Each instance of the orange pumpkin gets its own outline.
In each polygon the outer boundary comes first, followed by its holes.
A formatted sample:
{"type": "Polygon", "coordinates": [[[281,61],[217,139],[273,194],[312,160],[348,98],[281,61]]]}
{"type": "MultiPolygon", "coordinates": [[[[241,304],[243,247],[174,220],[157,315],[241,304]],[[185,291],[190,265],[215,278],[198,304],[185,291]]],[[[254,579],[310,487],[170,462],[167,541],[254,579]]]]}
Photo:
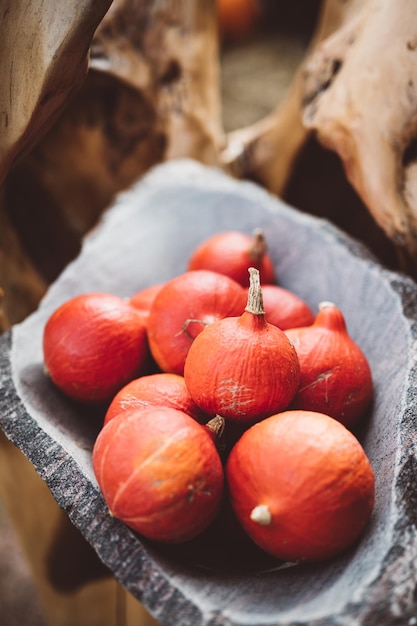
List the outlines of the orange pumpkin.
{"type": "Polygon", "coordinates": [[[196,270],[183,273],[168,281],[160,290],[152,304],[147,325],[149,344],[153,358],[162,371],[183,375],[185,360],[189,349],[196,336],[208,325],[217,320],[227,316],[238,314],[242,309],[246,300],[245,290],[235,281],[228,277],[209,270],[196,270]]]}
{"type": "Polygon", "coordinates": [[[155,284],[141,290],[135,293],[129,300],[129,304],[135,308],[141,315],[146,326],[151,306],[157,294],[160,290],[163,284],[155,284]]]}
{"type": "Polygon", "coordinates": [[[255,229],[252,235],[237,231],[226,231],[218,233],[208,238],[195,248],[188,261],[188,270],[211,270],[228,276],[244,287],[249,287],[249,268],[253,267],[259,271],[262,284],[275,282],[275,270],[269,254],[265,237],[262,229],[255,229]]]}
{"type": "Polygon", "coordinates": [[[315,317],[313,312],[306,302],[293,292],[281,286],[269,284],[264,284],[262,287],[264,309],[266,318],[268,322],[277,326],[282,330],[286,330],[292,328],[311,325],[314,321],[315,317]]]}
{"type": "Polygon", "coordinates": [[[120,414],[133,408],[138,408],[153,405],[166,406],[180,410],[189,415],[201,423],[205,423],[209,418],[195,403],[191,397],[183,377],[176,374],[163,372],[143,376],[131,381],[119,391],[113,399],[108,408],[105,415],[104,424],[120,414]]]}
{"type": "Polygon", "coordinates": [[[259,21],[260,13],[260,0],[217,0],[218,20],[220,36],[225,39],[237,40],[241,40],[254,33],[259,21]]]}
{"type": "Polygon", "coordinates": [[[374,474],[370,463],[360,443],[351,432],[339,422],[324,414],[306,411],[286,411],[265,419],[247,430],[233,447],[227,461],[226,474],[232,506],[238,520],[251,539],[265,551],[284,561],[321,561],[339,555],[359,539],[370,519],[374,504],[375,490],[374,474]]]}
{"type": "Polygon", "coordinates": [[[223,467],[214,442],[214,436],[209,430],[181,411],[167,407],[149,406],[124,412],[107,423],[98,434],[93,450],[93,467],[99,485],[111,513],[139,533],[152,540],[168,543],[178,543],[192,539],[208,527],[217,515],[221,502],[224,479],[223,467]]]}
{"type": "Polygon", "coordinates": [[[364,414],[373,397],[373,385],[371,368],[365,355],[357,343],[350,337],[342,311],[331,302],[322,302],[319,306],[319,311],[312,325],[285,330],[286,334],[293,344],[299,357],[300,367],[300,382],[298,390],[290,408],[318,411],[330,415],[351,429],[364,414]]]}
{"type": "Polygon", "coordinates": [[[48,319],[43,332],[43,352],[46,371],[55,385],[65,394],[76,401],[94,404],[110,401],[117,391],[135,377],[147,373],[147,369],[150,365],[149,351],[146,331],[141,315],[122,298],[112,294],[100,293],[85,293],[70,299],[57,308],[48,319]]]}
{"type": "Polygon", "coordinates": [[[248,424],[272,414],[287,407],[297,391],[299,379],[299,365],[296,351],[282,330],[266,321],[262,305],[262,294],[259,279],[259,271],[250,267],[251,281],[246,309],[240,316],[222,319],[206,327],[196,338],[190,348],[185,362],[184,373],[185,382],[194,401],[201,409],[210,414],[219,414],[229,421],[248,424]]]}

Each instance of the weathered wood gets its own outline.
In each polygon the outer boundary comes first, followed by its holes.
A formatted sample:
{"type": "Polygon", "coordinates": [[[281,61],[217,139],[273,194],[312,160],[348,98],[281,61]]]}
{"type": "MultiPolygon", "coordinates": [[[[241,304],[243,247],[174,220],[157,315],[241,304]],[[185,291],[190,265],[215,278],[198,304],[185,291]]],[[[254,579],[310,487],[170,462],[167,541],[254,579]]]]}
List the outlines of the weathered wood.
{"type": "Polygon", "coordinates": [[[417,39],[415,3],[409,0],[392,3],[388,0],[348,1],[324,0],[315,33],[285,98],[270,115],[251,126],[230,133],[222,157],[225,168],[236,176],[254,180],[281,196],[294,169],[294,164],[308,137],[314,133],[323,146],[337,153],[343,165],[345,174],[375,221],[397,248],[402,269],[413,276],[417,276],[417,203],[415,191],[415,134],[417,115],[415,88],[417,79],[414,59],[417,39]],[[389,37],[393,44],[385,45],[389,37]]]}
{"type": "Polygon", "coordinates": [[[58,502],[116,577],[162,624],[188,626],[230,625],[237,626],[287,626],[294,623],[311,626],[339,626],[344,623],[366,626],[410,624],[417,611],[414,585],[417,550],[415,501],[416,465],[416,354],[417,286],[412,280],[383,269],[362,246],[325,221],[292,210],[256,186],[237,181],[194,162],[180,161],[160,166],[127,194],[121,196],[91,237],[87,237],[81,254],[49,289],[38,312],[4,335],[0,342],[1,373],[0,425],[36,468],[58,502]],[[265,232],[280,283],[294,290],[315,309],[319,301],[331,299],[345,313],[348,329],[369,359],[375,382],[375,403],[358,433],[375,470],[377,499],[372,521],[358,545],[339,558],[322,564],[290,566],[271,560],[229,532],[220,522],[201,538],[186,546],[159,546],[142,540],[109,514],[94,477],[90,453],[103,416],[67,402],[44,375],[40,342],[43,326],[50,313],[64,300],[84,290],[101,289],[125,296],[153,282],[164,281],[183,270],[192,248],[209,234],[238,226],[244,232],[260,226],[265,232]]]}
{"type": "Polygon", "coordinates": [[[7,0],[2,3],[0,25],[0,74],[2,78],[2,88],[0,92],[0,125],[1,131],[0,154],[0,184],[4,182],[5,177],[16,159],[23,153],[34,147],[84,79],[87,69],[89,47],[93,33],[111,4],[111,0],[72,2],[62,0],[52,3],[46,3],[41,0],[33,0],[29,3],[7,0]]]}
{"type": "Polygon", "coordinates": [[[4,312],[3,307],[4,291],[0,287],[0,334],[2,333],[9,328],[10,328],[10,323],[4,312]]]}
{"type": "Polygon", "coordinates": [[[91,47],[88,73],[83,83],[47,133],[37,142],[36,147],[13,169],[6,182],[7,211],[14,216],[14,224],[24,248],[41,274],[50,283],[78,252],[82,236],[90,230],[116,194],[137,180],[152,166],[164,160],[186,156],[192,157],[208,164],[218,164],[220,150],[225,141],[222,125],[219,80],[219,57],[215,0],[185,0],[175,1],[115,0],[94,34],[91,47]]]}
{"type": "Polygon", "coordinates": [[[12,324],[20,322],[35,309],[39,301],[44,294],[47,286],[46,282],[33,265],[28,254],[24,249],[6,211],[4,199],[4,194],[0,192],[0,286],[1,290],[0,315],[0,332],[12,324]]]}
{"type": "Polygon", "coordinates": [[[15,446],[0,431],[0,470],[2,479],[0,483],[0,496],[22,547],[24,556],[28,559],[34,585],[47,626],[84,626],[87,618],[89,626],[157,626],[157,623],[137,600],[115,581],[111,574],[105,575],[97,569],[98,557],[89,555],[90,547],[72,524],[53,498],[46,484],[35,471],[33,466],[15,446]]]}
{"type": "Polygon", "coordinates": [[[144,607],[121,587],[107,571],[96,556],[89,553],[91,549],[53,498],[46,483],[39,476],[32,465],[17,447],[0,432],[0,498],[4,504],[24,554],[28,561],[34,584],[48,626],[84,626],[88,618],[88,626],[157,626],[144,607]]]}
{"type": "MultiPolygon", "coordinates": [[[[0,210],[0,286],[4,291],[2,312],[4,316],[2,326],[20,321],[35,308],[46,287],[46,282],[31,258],[31,250],[25,250],[5,207],[8,200],[4,185],[7,175],[19,159],[34,148],[52,125],[84,80],[87,72],[89,49],[94,32],[111,3],[111,0],[87,1],[76,3],[61,1],[50,3],[34,0],[29,3],[5,0],[1,7],[0,32],[0,74],[1,78],[0,99],[0,180],[1,189],[0,210]]],[[[29,189],[26,198],[25,222],[30,223],[30,211],[33,200],[29,189]]],[[[18,183],[20,190],[26,186],[24,179],[19,178],[18,183]]],[[[45,246],[48,240],[44,239],[41,245],[45,246]]]]}
{"type": "MultiPolygon", "coordinates": [[[[338,0],[325,0],[321,5],[315,28],[302,60],[290,84],[287,92],[271,113],[250,126],[232,131],[227,136],[227,142],[221,156],[224,169],[239,178],[248,178],[257,182],[275,194],[282,195],[293,171],[294,163],[311,132],[303,122],[303,112],[306,65],[317,46],[339,28],[353,11],[357,0],[342,2],[338,0]]],[[[279,10],[275,16],[279,20],[279,10]]]]}
{"type": "Polygon", "coordinates": [[[306,127],[315,131],[323,145],[337,152],[343,162],[346,175],[376,221],[392,240],[403,257],[403,269],[417,276],[417,200],[415,192],[416,169],[415,164],[415,136],[417,121],[417,99],[415,88],[417,81],[416,58],[417,42],[417,8],[413,0],[401,0],[395,3],[384,0],[369,0],[364,3],[356,3],[356,10],[336,33],[315,50],[306,67],[304,121],[306,127]],[[393,44],[385,45],[388,37],[393,44]]]}

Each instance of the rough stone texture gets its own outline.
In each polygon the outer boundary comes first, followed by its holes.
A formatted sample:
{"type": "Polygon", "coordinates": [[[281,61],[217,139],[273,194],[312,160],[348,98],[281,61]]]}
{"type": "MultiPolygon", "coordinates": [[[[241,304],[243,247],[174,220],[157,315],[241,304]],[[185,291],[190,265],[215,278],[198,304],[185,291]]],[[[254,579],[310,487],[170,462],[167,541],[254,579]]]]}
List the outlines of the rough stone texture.
{"type": "Polygon", "coordinates": [[[236,182],[217,171],[190,161],[179,161],[156,167],[142,182],[120,197],[85,243],[80,255],[50,288],[38,311],[0,339],[0,425],[8,437],[22,450],[48,485],[54,497],[118,579],[165,626],[347,626],[414,626],[417,614],[417,536],[416,383],[417,287],[412,280],[382,268],[363,247],[323,220],[297,212],[251,183],[236,182]],[[111,291],[125,297],[148,285],[168,279],[185,270],[187,258],[195,245],[213,232],[235,228],[249,232],[256,227],[263,227],[280,283],[304,297],[315,310],[319,301],[332,300],[343,310],[350,333],[362,347],[371,364],[375,382],[375,402],[359,434],[375,471],[377,496],[373,518],[360,543],[343,556],[328,563],[290,566],[273,561],[219,523],[188,546],[163,547],[147,543],[108,513],[91,468],[91,449],[103,417],[70,404],[52,386],[43,372],[41,344],[43,325],[50,314],[61,302],[78,293],[93,290],[111,291]]]}

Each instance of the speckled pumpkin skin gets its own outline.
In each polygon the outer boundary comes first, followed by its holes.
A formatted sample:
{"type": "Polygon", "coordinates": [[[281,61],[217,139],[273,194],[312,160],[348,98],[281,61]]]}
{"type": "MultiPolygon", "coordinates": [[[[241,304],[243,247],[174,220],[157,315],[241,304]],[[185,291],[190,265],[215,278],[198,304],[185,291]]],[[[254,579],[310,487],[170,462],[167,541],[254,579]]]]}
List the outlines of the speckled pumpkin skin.
{"type": "Polygon", "coordinates": [[[337,556],[357,541],[369,521],[373,509],[375,494],[374,473],[362,447],[353,434],[335,419],[320,413],[305,411],[286,411],[259,422],[245,432],[232,449],[227,461],[226,474],[232,506],[241,525],[254,542],[267,552],[285,561],[321,561],[337,556]],[[271,515],[271,523],[263,525],[251,519],[251,512],[259,505],[267,506],[271,515]]]}
{"type": "Polygon", "coordinates": [[[180,410],[191,416],[200,423],[206,423],[212,417],[203,412],[194,402],[185,384],[184,378],[177,374],[163,372],[143,376],[133,380],[123,387],[115,396],[107,409],[104,420],[104,425],[123,411],[128,411],[133,408],[141,408],[152,405],[166,406],[180,410]]]}
{"type": "Polygon", "coordinates": [[[179,543],[195,537],[208,527],[218,512],[222,496],[224,477],[223,467],[211,434],[208,429],[181,411],[165,407],[148,407],[125,412],[108,422],[98,435],[93,451],[93,465],[96,477],[112,515],[116,517],[147,538],[166,543],[179,543]]]}
{"type": "Polygon", "coordinates": [[[45,367],[52,381],[67,396],[82,403],[98,404],[110,401],[117,391],[135,377],[145,373],[149,363],[149,350],[145,327],[139,314],[122,298],[108,293],[85,293],[70,299],[56,309],[48,319],[43,332],[43,352],[45,367]]]}
{"type": "Polygon", "coordinates": [[[246,290],[235,281],[228,277],[209,270],[197,270],[186,272],[175,277],[166,283],[156,296],[150,310],[147,327],[150,348],[154,359],[162,371],[183,375],[185,360],[189,349],[194,339],[208,324],[228,316],[239,315],[244,309],[246,302],[246,290]]]}
{"type": "Polygon", "coordinates": [[[285,331],[297,351],[300,364],[300,382],[298,390],[290,408],[317,411],[330,415],[351,429],[360,421],[370,404],[373,397],[373,382],[371,368],[365,355],[358,344],[349,336],[343,314],[339,308],[332,304],[319,311],[313,324],[309,326],[292,329],[285,331]]]}
{"type": "Polygon", "coordinates": [[[242,424],[249,424],[286,408],[297,391],[299,379],[299,367],[298,358],[294,348],[282,330],[266,322],[264,315],[255,315],[245,311],[241,316],[221,320],[207,327],[194,341],[187,356],[184,371],[184,378],[191,395],[198,406],[208,413],[217,413],[231,421],[242,424]]]}
{"type": "Polygon", "coordinates": [[[188,270],[199,270],[204,269],[214,271],[228,276],[245,287],[249,286],[249,278],[248,271],[249,267],[255,267],[260,272],[261,282],[267,284],[276,283],[275,269],[270,256],[265,247],[265,253],[258,258],[252,254],[252,248],[254,241],[253,237],[245,233],[237,231],[227,231],[218,233],[204,241],[194,250],[188,262],[188,270]]]}

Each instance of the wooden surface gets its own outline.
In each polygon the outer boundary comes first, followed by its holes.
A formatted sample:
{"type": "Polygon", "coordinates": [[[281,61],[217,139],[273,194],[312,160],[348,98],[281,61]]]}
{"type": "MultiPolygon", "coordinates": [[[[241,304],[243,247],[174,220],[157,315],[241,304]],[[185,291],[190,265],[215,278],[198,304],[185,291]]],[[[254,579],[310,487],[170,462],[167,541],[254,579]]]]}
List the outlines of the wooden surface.
{"type": "MultiPolygon", "coordinates": [[[[111,576],[100,570],[95,559],[91,557],[76,529],[68,520],[66,514],[52,497],[47,485],[36,472],[34,467],[16,446],[0,431],[0,498],[4,504],[22,550],[22,562],[28,559],[27,581],[33,581],[34,589],[27,591],[29,599],[34,602],[33,613],[25,616],[27,621],[20,621],[19,626],[126,626],[157,626],[157,622],[150,616],[144,607],[111,576]]],[[[7,626],[15,626],[18,616],[10,612],[7,616],[7,626]]]]}
{"type": "Polygon", "coordinates": [[[23,452],[48,486],[56,500],[119,581],[164,626],[237,626],[338,625],[346,622],[369,626],[407,624],[417,613],[412,583],[417,552],[415,493],[416,469],[416,445],[413,427],[416,417],[415,323],[417,316],[416,284],[411,280],[382,269],[363,248],[326,222],[298,213],[249,183],[239,183],[194,162],[180,161],[159,167],[111,207],[99,228],[87,238],[81,255],[50,288],[39,310],[1,338],[0,426],[23,452]],[[375,381],[375,404],[359,435],[376,473],[377,502],[371,524],[359,545],[337,560],[317,565],[288,567],[269,560],[264,555],[238,542],[216,525],[203,537],[188,546],[164,548],[145,542],[109,514],[97,486],[91,467],[91,449],[102,418],[70,405],[51,385],[43,373],[41,342],[43,324],[54,308],[68,297],[94,288],[127,295],[148,284],[163,281],[184,270],[190,250],[209,233],[236,227],[248,231],[260,225],[265,231],[280,283],[300,294],[315,310],[320,300],[333,300],[344,312],[350,332],[369,358],[375,381]]]}
{"type": "Polygon", "coordinates": [[[0,184],[4,182],[5,176],[18,157],[32,149],[61,112],[67,102],[84,80],[87,72],[89,47],[95,30],[111,4],[111,0],[72,2],[61,0],[51,3],[35,0],[28,3],[5,0],[2,4],[2,18],[0,22],[0,74],[4,88],[0,90],[0,125],[1,131],[0,154],[0,184]]]}

